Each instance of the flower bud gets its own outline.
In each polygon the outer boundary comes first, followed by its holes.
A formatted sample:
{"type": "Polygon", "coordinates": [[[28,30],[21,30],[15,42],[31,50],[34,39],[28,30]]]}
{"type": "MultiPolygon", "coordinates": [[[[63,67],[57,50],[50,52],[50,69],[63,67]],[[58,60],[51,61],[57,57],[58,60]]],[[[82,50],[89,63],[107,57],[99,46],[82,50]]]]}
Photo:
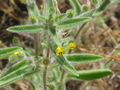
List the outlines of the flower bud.
{"type": "Polygon", "coordinates": [[[76,48],[76,44],[74,42],[70,42],[68,45],[68,48],[71,49],[75,49],[76,48]]]}

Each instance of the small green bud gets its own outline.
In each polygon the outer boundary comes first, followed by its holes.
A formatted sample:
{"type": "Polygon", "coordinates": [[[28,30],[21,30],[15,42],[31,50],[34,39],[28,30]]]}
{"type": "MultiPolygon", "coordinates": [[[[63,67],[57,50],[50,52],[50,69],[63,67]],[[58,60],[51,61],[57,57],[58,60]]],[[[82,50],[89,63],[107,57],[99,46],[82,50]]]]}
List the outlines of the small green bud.
{"type": "Polygon", "coordinates": [[[15,46],[19,46],[20,45],[20,41],[19,37],[14,36],[12,40],[13,45],[15,46]]]}
{"type": "Polygon", "coordinates": [[[96,4],[100,1],[98,0],[92,0],[93,5],[94,4],[96,4]]]}
{"type": "Polygon", "coordinates": [[[54,14],[55,11],[54,8],[50,8],[49,11],[50,9],[50,14],[54,14]]]}
{"type": "Polygon", "coordinates": [[[70,18],[72,18],[73,17],[75,13],[74,10],[69,10],[67,13],[67,17],[70,18]]]}
{"type": "Polygon", "coordinates": [[[30,16],[30,19],[32,23],[35,23],[36,19],[35,16],[30,16]]]}
{"type": "Polygon", "coordinates": [[[49,64],[49,60],[48,59],[44,59],[43,62],[44,65],[48,65],[49,64]]]}
{"type": "Polygon", "coordinates": [[[50,8],[49,11],[49,19],[53,20],[52,19],[55,12],[54,8],[50,8]]]}
{"type": "Polygon", "coordinates": [[[88,11],[89,10],[89,6],[87,5],[83,5],[82,8],[83,11],[88,11]]]}

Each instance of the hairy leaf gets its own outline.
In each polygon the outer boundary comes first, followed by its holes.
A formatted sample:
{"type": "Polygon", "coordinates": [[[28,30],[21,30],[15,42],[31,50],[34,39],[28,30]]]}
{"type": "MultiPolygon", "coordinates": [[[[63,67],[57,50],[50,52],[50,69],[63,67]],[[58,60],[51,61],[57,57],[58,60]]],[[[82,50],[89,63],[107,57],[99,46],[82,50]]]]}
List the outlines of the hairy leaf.
{"type": "Polygon", "coordinates": [[[13,65],[8,69],[3,72],[2,75],[3,76],[4,76],[12,72],[13,72],[18,69],[26,65],[27,61],[28,60],[23,60],[13,65]]]}
{"type": "Polygon", "coordinates": [[[102,58],[104,57],[92,54],[69,54],[67,55],[66,56],[66,57],[68,60],[69,61],[76,64],[80,64],[87,63],[99,61],[104,59],[102,58]]]}
{"type": "Polygon", "coordinates": [[[25,77],[25,76],[30,74],[31,73],[35,72],[35,68],[32,66],[31,68],[31,65],[25,65],[24,63],[22,67],[22,64],[19,68],[18,65],[16,68],[15,64],[13,68],[12,66],[12,70],[10,67],[10,70],[9,69],[7,70],[7,74],[6,72],[4,76],[3,74],[0,78],[0,87],[2,87],[10,84],[17,81],[18,80],[24,79],[22,78],[25,77]],[[13,69],[15,71],[12,71],[13,69]],[[8,71],[11,71],[12,72],[10,72],[8,71]]]}
{"type": "Polygon", "coordinates": [[[77,76],[70,74],[67,76],[70,78],[80,80],[93,80],[105,77],[105,76],[113,74],[112,73],[112,71],[108,69],[100,69],[96,70],[92,70],[82,71],[77,72],[79,73],[79,76],[77,76]]]}
{"type": "Polygon", "coordinates": [[[77,24],[80,24],[88,21],[92,18],[86,17],[79,17],[75,18],[72,18],[64,21],[60,23],[59,23],[58,27],[73,27],[77,24]]]}
{"type": "Polygon", "coordinates": [[[96,8],[98,9],[94,12],[94,16],[96,16],[100,14],[108,5],[109,3],[110,5],[110,0],[104,0],[102,4],[101,4],[99,8],[96,8]]]}
{"type": "Polygon", "coordinates": [[[43,26],[35,25],[20,25],[18,26],[13,26],[8,28],[7,30],[11,32],[38,32],[45,29],[44,28],[43,26]]]}

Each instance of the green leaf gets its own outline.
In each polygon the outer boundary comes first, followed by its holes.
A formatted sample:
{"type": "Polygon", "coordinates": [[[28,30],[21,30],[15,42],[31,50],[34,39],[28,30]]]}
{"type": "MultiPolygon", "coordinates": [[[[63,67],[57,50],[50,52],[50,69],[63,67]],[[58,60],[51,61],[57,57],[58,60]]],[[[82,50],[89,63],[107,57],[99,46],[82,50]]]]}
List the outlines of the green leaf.
{"type": "Polygon", "coordinates": [[[8,28],[7,30],[11,32],[38,32],[45,29],[44,28],[43,26],[35,25],[20,25],[18,26],[13,26],[8,28]]]}
{"type": "Polygon", "coordinates": [[[13,72],[18,69],[26,65],[27,61],[28,60],[23,60],[13,65],[8,69],[3,72],[2,75],[3,76],[4,76],[12,72],[13,72]]]}
{"type": "Polygon", "coordinates": [[[70,3],[74,9],[76,13],[76,15],[79,15],[81,11],[81,6],[78,0],[69,0],[70,3]]]}
{"type": "Polygon", "coordinates": [[[5,72],[5,77],[4,74],[0,77],[0,87],[2,87],[10,84],[17,81],[17,80],[21,80],[22,79],[27,75],[28,75],[33,72],[35,72],[35,68],[31,65],[24,65],[26,64],[21,65],[19,68],[17,64],[17,68],[15,64],[12,68],[11,70],[11,68],[7,70],[6,74],[5,72]],[[14,70],[14,71],[13,72],[13,70],[14,70]],[[10,73],[10,71],[11,71],[11,72],[10,73]]]}
{"type": "Polygon", "coordinates": [[[24,75],[30,72],[31,72],[31,67],[28,68],[28,66],[25,66],[21,68],[16,71],[9,74],[0,78],[0,87],[2,87],[12,83],[18,80],[23,79],[24,75]]]}
{"type": "Polygon", "coordinates": [[[80,80],[93,80],[105,77],[105,76],[113,74],[112,73],[112,71],[108,69],[100,69],[96,70],[91,70],[85,71],[81,71],[77,72],[79,73],[79,76],[74,76],[76,75],[69,74],[68,77],[69,78],[80,80]]]}
{"type": "Polygon", "coordinates": [[[72,18],[64,21],[58,24],[58,27],[72,27],[76,25],[76,24],[80,24],[88,21],[92,18],[86,17],[79,17],[75,18],[72,18]]]}
{"type": "Polygon", "coordinates": [[[99,8],[98,7],[94,14],[94,16],[96,16],[100,14],[108,5],[109,3],[110,5],[110,0],[104,0],[102,4],[101,4],[99,8]]]}
{"type": "Polygon", "coordinates": [[[67,56],[66,54],[66,58],[69,59],[67,60],[75,64],[82,64],[85,63],[83,64],[87,63],[99,61],[104,59],[102,58],[104,57],[92,54],[68,54],[67,56]]]}
{"type": "Polygon", "coordinates": [[[77,72],[74,67],[70,64],[70,62],[65,59],[64,56],[56,56],[57,62],[66,70],[71,73],[75,75],[78,75],[77,72]]]}
{"type": "Polygon", "coordinates": [[[9,57],[12,53],[20,49],[23,49],[20,47],[12,47],[8,48],[4,48],[0,49],[0,59],[4,59],[9,57]]]}

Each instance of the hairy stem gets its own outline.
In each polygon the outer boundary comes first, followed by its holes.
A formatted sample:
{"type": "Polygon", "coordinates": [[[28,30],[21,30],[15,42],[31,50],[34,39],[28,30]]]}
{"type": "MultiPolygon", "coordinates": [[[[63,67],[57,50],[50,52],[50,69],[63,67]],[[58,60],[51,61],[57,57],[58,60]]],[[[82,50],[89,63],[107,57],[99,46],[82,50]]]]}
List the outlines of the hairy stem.
{"type": "Polygon", "coordinates": [[[58,88],[58,90],[62,90],[62,85],[64,80],[65,72],[62,68],[62,70],[61,73],[62,71],[60,79],[60,84],[58,88]]]}
{"type": "Polygon", "coordinates": [[[79,34],[81,30],[85,25],[87,23],[84,23],[79,29],[74,38],[75,41],[79,35],[79,34]]]}
{"type": "Polygon", "coordinates": [[[39,33],[35,33],[34,36],[34,42],[35,54],[37,57],[39,54],[39,33]]]}
{"type": "Polygon", "coordinates": [[[43,82],[44,90],[47,90],[47,79],[46,81],[47,77],[46,79],[47,73],[47,67],[46,64],[43,72],[43,82]]]}

